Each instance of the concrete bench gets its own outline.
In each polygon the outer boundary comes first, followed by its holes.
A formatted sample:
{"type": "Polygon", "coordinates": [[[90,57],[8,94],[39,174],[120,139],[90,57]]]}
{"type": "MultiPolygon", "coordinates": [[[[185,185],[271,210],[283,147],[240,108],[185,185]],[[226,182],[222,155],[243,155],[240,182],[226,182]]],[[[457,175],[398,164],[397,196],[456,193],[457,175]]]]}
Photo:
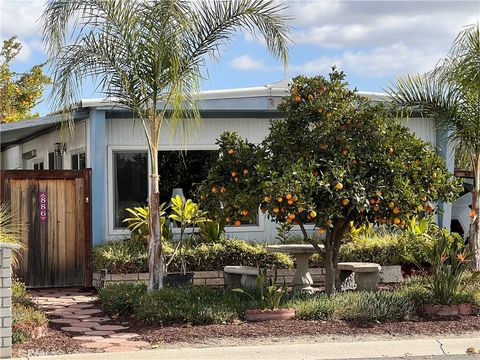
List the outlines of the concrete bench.
{"type": "Polygon", "coordinates": [[[258,274],[261,269],[255,267],[247,266],[224,266],[224,276],[225,284],[226,288],[230,289],[241,288],[251,288],[256,286],[256,279],[258,274]]]}
{"type": "Polygon", "coordinates": [[[381,269],[381,265],[374,263],[350,262],[345,262],[343,263],[338,263],[337,269],[339,270],[339,277],[341,282],[345,281],[345,279],[353,273],[355,273],[355,282],[357,285],[356,291],[378,291],[378,285],[380,281],[380,277],[379,273],[381,269]]]}

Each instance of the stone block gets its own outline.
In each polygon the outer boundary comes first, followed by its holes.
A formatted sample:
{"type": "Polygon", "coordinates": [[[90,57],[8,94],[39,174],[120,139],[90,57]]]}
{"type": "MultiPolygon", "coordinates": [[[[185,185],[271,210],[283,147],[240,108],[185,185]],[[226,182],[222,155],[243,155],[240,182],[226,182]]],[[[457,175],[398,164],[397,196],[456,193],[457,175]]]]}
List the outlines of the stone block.
{"type": "Polygon", "coordinates": [[[196,286],[205,286],[206,284],[206,280],[203,278],[194,278],[193,281],[193,285],[196,286]]]}
{"type": "MultiPolygon", "coordinates": [[[[4,267],[0,269],[0,278],[10,278],[11,276],[11,269],[9,265],[8,267],[4,267]]],[[[5,259],[3,262],[3,266],[5,266],[5,259]]]]}
{"type": "Polygon", "coordinates": [[[11,327],[12,325],[12,318],[10,317],[4,317],[2,320],[2,326],[5,327],[11,327]]]}
{"type": "Polygon", "coordinates": [[[0,359],[10,359],[12,355],[12,352],[11,347],[4,347],[6,348],[1,347],[0,350],[0,359]]]}
{"type": "Polygon", "coordinates": [[[11,297],[12,295],[12,291],[10,287],[6,288],[2,288],[1,290],[1,294],[0,295],[2,298],[7,297],[11,297]]]}
{"type": "Polygon", "coordinates": [[[194,278],[216,278],[220,277],[218,271],[201,271],[197,272],[194,272],[194,278]]]}
{"type": "Polygon", "coordinates": [[[6,337],[2,338],[2,341],[3,347],[11,347],[12,345],[12,340],[11,335],[10,337],[6,337]]]}
{"type": "Polygon", "coordinates": [[[224,279],[222,278],[206,278],[206,285],[209,286],[217,286],[224,285],[224,279]]]}
{"type": "Polygon", "coordinates": [[[2,300],[2,306],[0,307],[5,308],[10,308],[12,306],[12,302],[11,297],[3,297],[2,300]]]}
{"type": "Polygon", "coordinates": [[[138,279],[141,280],[147,280],[148,282],[149,278],[149,274],[147,273],[139,273],[138,276],[139,274],[138,279]]]}
{"type": "Polygon", "coordinates": [[[7,337],[11,337],[11,328],[9,327],[5,328],[0,328],[0,338],[7,337]]]}
{"type": "Polygon", "coordinates": [[[130,274],[124,274],[124,280],[127,281],[138,281],[139,278],[138,273],[132,273],[130,274]]]}
{"type": "Polygon", "coordinates": [[[7,277],[9,278],[3,278],[2,283],[2,287],[6,288],[10,288],[12,283],[11,277],[7,277]]]}
{"type": "Polygon", "coordinates": [[[310,268],[309,271],[312,276],[315,275],[321,275],[325,274],[325,269],[323,268],[310,268]]]}

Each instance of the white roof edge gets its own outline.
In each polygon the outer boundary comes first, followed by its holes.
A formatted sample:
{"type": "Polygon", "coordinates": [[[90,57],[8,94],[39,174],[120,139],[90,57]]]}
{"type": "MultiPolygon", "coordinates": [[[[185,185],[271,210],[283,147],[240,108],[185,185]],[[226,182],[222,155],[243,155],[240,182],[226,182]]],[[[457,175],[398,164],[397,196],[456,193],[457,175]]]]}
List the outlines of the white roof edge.
{"type": "MultiPolygon", "coordinates": [[[[275,85],[268,85],[260,87],[240,88],[214,90],[208,90],[200,92],[199,97],[199,101],[208,100],[233,99],[235,98],[263,97],[281,97],[286,95],[288,91],[288,88],[284,86],[275,87],[275,85]]],[[[118,106],[124,108],[118,102],[118,98],[94,98],[90,99],[82,99],[79,104],[79,107],[84,108],[107,106],[118,106]]],[[[388,94],[379,92],[358,91],[358,95],[366,97],[375,101],[388,101],[390,98],[388,94]]]]}

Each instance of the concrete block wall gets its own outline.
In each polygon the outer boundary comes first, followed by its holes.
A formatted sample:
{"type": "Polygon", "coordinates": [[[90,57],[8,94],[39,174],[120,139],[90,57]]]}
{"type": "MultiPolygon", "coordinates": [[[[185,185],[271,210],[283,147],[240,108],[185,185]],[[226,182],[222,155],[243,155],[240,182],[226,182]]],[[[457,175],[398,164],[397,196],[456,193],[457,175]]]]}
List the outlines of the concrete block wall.
{"type": "Polygon", "coordinates": [[[19,247],[12,244],[0,243],[0,359],[7,359],[11,358],[12,352],[12,303],[11,298],[12,294],[11,285],[12,282],[11,277],[12,273],[11,266],[12,249],[19,247]]]}
{"type": "MultiPolygon", "coordinates": [[[[223,271],[198,271],[194,273],[194,277],[193,282],[194,286],[203,286],[224,288],[224,278],[223,271]]],[[[129,274],[107,274],[105,279],[106,284],[114,282],[117,283],[134,283],[140,281],[148,282],[148,273],[133,273],[129,274]]],[[[286,284],[290,284],[293,280],[295,269],[277,269],[277,284],[283,284],[284,280],[286,284]]],[[[309,269],[315,286],[323,286],[325,279],[324,270],[322,267],[317,269],[309,269]]],[[[100,280],[100,273],[93,273],[93,286],[98,287],[100,280]]],[[[267,275],[272,276],[274,275],[274,271],[268,271],[267,275]]]]}

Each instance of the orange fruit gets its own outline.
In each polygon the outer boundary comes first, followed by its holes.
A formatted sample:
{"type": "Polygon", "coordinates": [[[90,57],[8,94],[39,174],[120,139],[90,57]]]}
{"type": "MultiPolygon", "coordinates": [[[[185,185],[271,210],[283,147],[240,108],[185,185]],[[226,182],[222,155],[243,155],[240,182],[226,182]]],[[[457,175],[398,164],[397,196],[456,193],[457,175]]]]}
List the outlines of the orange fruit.
{"type": "Polygon", "coordinates": [[[227,152],[229,155],[233,155],[235,152],[235,150],[231,148],[227,150],[227,152]]]}
{"type": "Polygon", "coordinates": [[[357,164],[357,160],[355,158],[353,161],[352,159],[352,164],[355,165],[357,164]]]}
{"type": "Polygon", "coordinates": [[[346,149],[345,148],[342,152],[343,155],[346,156],[348,155],[348,150],[346,149]]]}
{"type": "Polygon", "coordinates": [[[215,187],[212,187],[211,192],[213,193],[215,193],[219,190],[215,187]]]}
{"type": "Polygon", "coordinates": [[[322,108],[318,108],[317,111],[318,113],[322,113],[323,111],[323,109],[322,108]]]}
{"type": "Polygon", "coordinates": [[[388,205],[390,209],[393,209],[395,207],[395,203],[392,201],[390,201],[388,205]]]}
{"type": "Polygon", "coordinates": [[[288,218],[286,219],[286,223],[291,223],[292,221],[292,219],[288,218]]]}
{"type": "Polygon", "coordinates": [[[398,207],[394,207],[393,212],[395,214],[399,214],[400,213],[400,209],[398,207]]]}
{"type": "Polygon", "coordinates": [[[380,204],[381,203],[381,199],[377,199],[376,202],[376,204],[380,204]]]}
{"type": "Polygon", "coordinates": [[[231,173],[231,176],[235,178],[235,176],[236,178],[238,174],[234,171],[231,173]]]}
{"type": "Polygon", "coordinates": [[[282,197],[278,197],[277,200],[280,204],[283,200],[283,198],[282,197]]]}
{"type": "Polygon", "coordinates": [[[311,211],[310,211],[309,215],[311,218],[315,218],[317,215],[317,213],[313,210],[311,211]]]}
{"type": "Polygon", "coordinates": [[[291,215],[290,213],[288,217],[293,220],[295,218],[295,214],[292,213],[291,215]]]}
{"type": "Polygon", "coordinates": [[[470,209],[469,216],[470,218],[474,218],[476,214],[476,212],[473,208],[471,211],[470,209]]]}
{"type": "Polygon", "coordinates": [[[379,211],[379,206],[378,205],[374,205],[373,208],[374,211],[379,211]]]}
{"type": "Polygon", "coordinates": [[[341,200],[341,202],[343,206],[347,206],[349,203],[349,199],[345,198],[341,200]]]}
{"type": "Polygon", "coordinates": [[[288,205],[292,205],[294,201],[293,200],[289,200],[287,201],[288,205]]]}
{"type": "Polygon", "coordinates": [[[228,224],[231,220],[231,218],[230,217],[226,217],[225,220],[228,224]]]}
{"type": "Polygon", "coordinates": [[[376,199],[372,199],[374,198],[370,199],[369,203],[370,201],[370,205],[371,203],[372,205],[376,203],[376,199]]]}
{"type": "Polygon", "coordinates": [[[248,175],[249,174],[249,170],[248,169],[244,169],[243,172],[244,175],[248,175]]]}
{"type": "Polygon", "coordinates": [[[325,228],[321,227],[319,228],[318,229],[318,234],[321,235],[325,233],[325,228]]]}
{"type": "Polygon", "coordinates": [[[304,209],[300,207],[300,208],[297,209],[297,213],[299,214],[303,212],[304,209]]]}
{"type": "Polygon", "coordinates": [[[288,194],[285,196],[287,200],[290,200],[292,197],[292,195],[290,194],[288,194]]]}
{"type": "Polygon", "coordinates": [[[280,208],[277,207],[273,208],[273,212],[276,213],[280,212],[279,211],[279,209],[280,208]]]}
{"type": "Polygon", "coordinates": [[[264,202],[268,203],[270,201],[270,197],[269,196],[265,196],[263,200],[264,200],[264,202]]]}
{"type": "Polygon", "coordinates": [[[327,144],[320,144],[320,148],[321,150],[325,150],[328,146],[327,144]]]}
{"type": "Polygon", "coordinates": [[[234,223],[235,226],[240,226],[241,225],[241,221],[240,220],[236,220],[234,223]]]}
{"type": "Polygon", "coordinates": [[[396,225],[400,224],[401,221],[400,218],[396,217],[394,218],[394,222],[396,225]]]}
{"type": "Polygon", "coordinates": [[[301,97],[299,95],[295,95],[294,97],[294,101],[296,102],[300,102],[301,101],[301,97]]]}
{"type": "Polygon", "coordinates": [[[343,184],[339,182],[337,182],[335,186],[336,189],[339,190],[343,189],[343,184]]]}
{"type": "Polygon", "coordinates": [[[387,148],[387,152],[388,154],[392,154],[394,150],[392,149],[394,148],[391,147],[387,148]]]}
{"type": "Polygon", "coordinates": [[[220,191],[221,193],[225,193],[226,192],[226,188],[225,187],[221,187],[220,191]]]}
{"type": "Polygon", "coordinates": [[[312,101],[314,97],[313,96],[312,94],[309,94],[307,97],[309,101],[312,101]]]}

